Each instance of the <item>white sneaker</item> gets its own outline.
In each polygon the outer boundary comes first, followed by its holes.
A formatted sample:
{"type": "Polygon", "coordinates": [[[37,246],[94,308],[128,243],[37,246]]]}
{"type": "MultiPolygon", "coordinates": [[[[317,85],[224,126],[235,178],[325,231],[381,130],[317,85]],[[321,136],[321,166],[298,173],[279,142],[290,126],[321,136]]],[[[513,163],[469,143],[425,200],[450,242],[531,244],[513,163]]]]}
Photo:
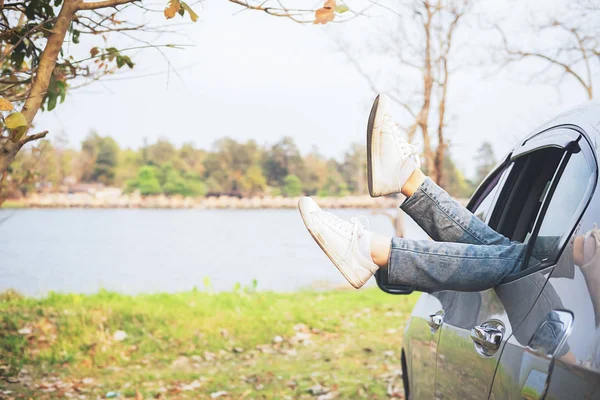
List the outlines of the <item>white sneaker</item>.
{"type": "Polygon", "coordinates": [[[365,228],[355,217],[351,222],[345,221],[323,210],[309,197],[302,197],[299,202],[298,206],[304,222],[310,234],[321,248],[352,286],[358,289],[363,286],[379,267],[371,261],[361,255],[356,242],[365,228]]]}
{"type": "Polygon", "coordinates": [[[370,113],[367,130],[367,150],[368,184],[369,192],[372,197],[377,197],[401,192],[402,188],[413,172],[420,167],[420,163],[417,148],[409,143],[403,136],[399,128],[393,121],[387,109],[389,98],[384,94],[380,94],[375,100],[370,113]]]}

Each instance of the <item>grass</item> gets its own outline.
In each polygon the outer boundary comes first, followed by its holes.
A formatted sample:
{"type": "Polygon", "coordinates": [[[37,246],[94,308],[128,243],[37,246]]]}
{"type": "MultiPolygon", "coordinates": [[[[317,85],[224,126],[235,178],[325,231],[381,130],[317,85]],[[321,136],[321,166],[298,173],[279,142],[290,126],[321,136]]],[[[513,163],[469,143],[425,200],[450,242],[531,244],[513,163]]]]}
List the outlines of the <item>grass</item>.
{"type": "Polygon", "coordinates": [[[0,208],[13,209],[15,209],[26,208],[26,204],[20,201],[12,200],[5,200],[4,202],[0,204],[0,208]]]}
{"type": "Polygon", "coordinates": [[[140,399],[159,398],[199,399],[226,398],[385,398],[400,393],[401,380],[399,359],[404,325],[418,296],[390,296],[375,288],[357,291],[339,290],[324,292],[303,291],[291,293],[256,292],[247,290],[216,294],[198,291],[173,294],[150,294],[130,296],[104,291],[92,295],[50,294],[43,299],[25,298],[9,291],[0,298],[0,397],[27,398],[104,398],[117,392],[119,397],[140,399]]]}

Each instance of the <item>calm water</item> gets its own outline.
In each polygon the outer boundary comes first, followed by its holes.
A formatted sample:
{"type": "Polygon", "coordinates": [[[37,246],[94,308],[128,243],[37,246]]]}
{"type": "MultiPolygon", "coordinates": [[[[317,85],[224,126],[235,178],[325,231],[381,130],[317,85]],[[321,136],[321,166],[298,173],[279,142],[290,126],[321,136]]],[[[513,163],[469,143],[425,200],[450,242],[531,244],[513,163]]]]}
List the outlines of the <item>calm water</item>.
{"type": "MultiPolygon", "coordinates": [[[[307,287],[344,285],[345,281],[308,234],[296,210],[137,210],[42,209],[38,210],[0,210],[0,252],[0,290],[13,288],[27,295],[43,295],[50,290],[68,292],[94,292],[101,288],[127,293],[191,290],[195,285],[202,289],[204,277],[209,277],[215,290],[229,290],[238,282],[243,285],[251,285],[253,279],[258,280],[258,290],[287,291],[307,287]]],[[[346,218],[360,214],[368,216],[373,230],[388,234],[393,232],[391,223],[386,216],[372,215],[370,210],[335,210],[336,214],[346,218]]],[[[417,228],[407,217],[407,232],[416,232],[417,228]]]]}

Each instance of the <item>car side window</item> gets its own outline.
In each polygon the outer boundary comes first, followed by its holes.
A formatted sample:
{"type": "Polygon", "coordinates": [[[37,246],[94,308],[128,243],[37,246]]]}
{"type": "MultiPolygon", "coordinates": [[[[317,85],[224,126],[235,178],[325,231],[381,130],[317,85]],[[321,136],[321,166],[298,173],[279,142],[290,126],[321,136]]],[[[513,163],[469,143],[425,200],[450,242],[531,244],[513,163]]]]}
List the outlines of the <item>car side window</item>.
{"type": "Polygon", "coordinates": [[[596,176],[596,166],[592,151],[586,139],[576,130],[565,128],[558,128],[538,135],[515,150],[509,172],[495,201],[488,225],[511,240],[527,244],[526,258],[520,268],[521,272],[510,276],[509,281],[543,268],[553,265],[566,245],[568,236],[573,230],[592,194],[596,176]]]}
{"type": "Polygon", "coordinates": [[[561,175],[547,207],[531,252],[532,258],[527,265],[532,266],[544,262],[554,262],[560,249],[561,239],[572,230],[581,214],[582,208],[589,199],[591,189],[595,178],[594,167],[583,151],[571,155],[565,168],[561,175]]]}
{"type": "Polygon", "coordinates": [[[593,172],[583,153],[579,152],[571,156],[554,192],[537,236],[561,236],[571,220],[574,216],[580,203],[584,200],[584,196],[590,184],[593,177],[593,172]]]}

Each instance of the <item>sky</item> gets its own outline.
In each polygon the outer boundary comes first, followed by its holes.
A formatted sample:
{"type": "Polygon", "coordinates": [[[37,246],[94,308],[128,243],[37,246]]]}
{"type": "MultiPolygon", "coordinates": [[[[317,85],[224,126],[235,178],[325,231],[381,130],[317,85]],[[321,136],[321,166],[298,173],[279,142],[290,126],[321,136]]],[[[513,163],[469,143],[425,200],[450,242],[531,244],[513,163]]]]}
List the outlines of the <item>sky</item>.
{"type": "MultiPolygon", "coordinates": [[[[251,11],[238,12],[240,8],[223,0],[212,0],[193,5],[200,18],[195,24],[179,18],[166,22],[160,13],[147,18],[152,22],[168,28],[171,22],[176,35],[146,35],[141,37],[155,44],[176,43],[190,45],[183,50],[165,49],[160,52],[154,49],[137,50],[129,53],[136,64],[132,71],[124,71],[88,86],[70,91],[65,102],[52,111],[39,114],[35,121],[37,130],[48,129],[51,136],[66,135],[71,147],[77,147],[91,130],[114,137],[123,147],[140,147],[145,137],[149,142],[165,137],[177,145],[190,141],[200,148],[209,148],[216,139],[227,136],[240,140],[255,139],[259,144],[274,143],[284,135],[293,137],[301,150],[308,153],[315,144],[324,155],[340,158],[352,142],[364,142],[367,117],[375,94],[340,49],[333,38],[362,39],[373,30],[368,28],[386,22],[381,10],[368,18],[357,18],[346,23],[323,26],[301,24],[251,11]]],[[[525,63],[499,71],[466,62],[453,78],[450,97],[448,135],[453,156],[459,166],[471,177],[475,169],[474,154],[483,140],[493,143],[498,159],[521,137],[556,114],[586,100],[583,90],[570,78],[558,84],[550,84],[541,79],[531,82],[529,77],[540,65],[525,63]]],[[[478,27],[474,19],[468,32],[463,33],[461,57],[468,58],[470,53],[481,53],[486,44],[471,33],[478,27]]],[[[510,13],[520,2],[483,1],[483,10],[494,13],[510,13]]],[[[129,37],[115,35],[109,42],[120,48],[136,44],[129,37]]],[[[73,52],[89,51],[90,46],[80,45],[73,52]]],[[[378,73],[394,73],[392,65],[378,73]]]]}

